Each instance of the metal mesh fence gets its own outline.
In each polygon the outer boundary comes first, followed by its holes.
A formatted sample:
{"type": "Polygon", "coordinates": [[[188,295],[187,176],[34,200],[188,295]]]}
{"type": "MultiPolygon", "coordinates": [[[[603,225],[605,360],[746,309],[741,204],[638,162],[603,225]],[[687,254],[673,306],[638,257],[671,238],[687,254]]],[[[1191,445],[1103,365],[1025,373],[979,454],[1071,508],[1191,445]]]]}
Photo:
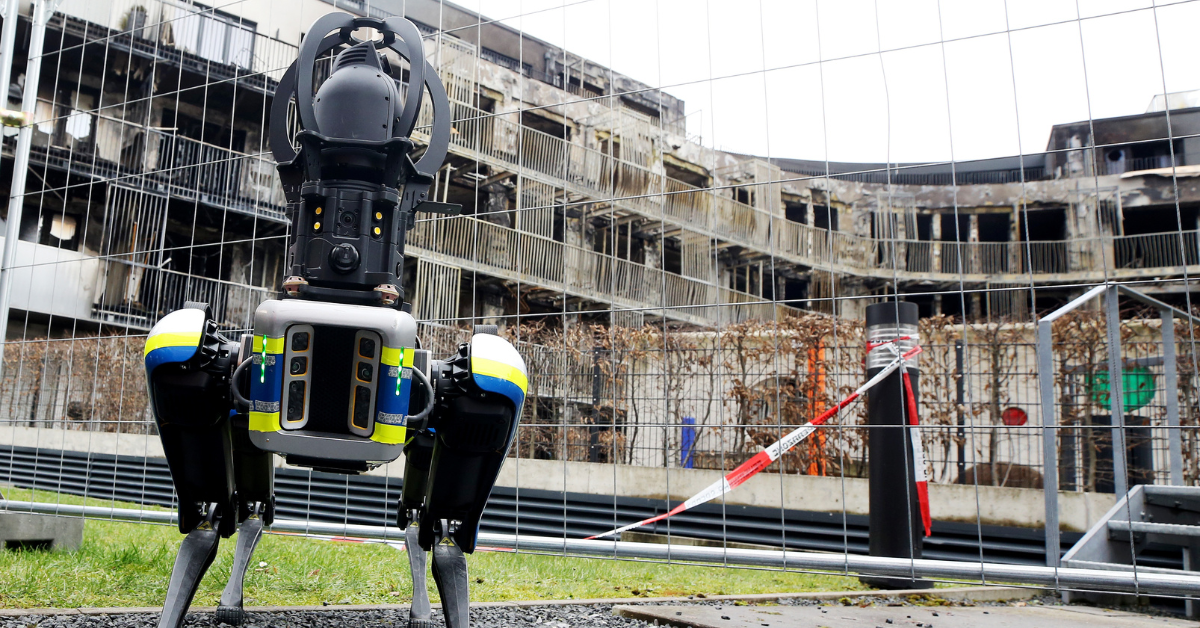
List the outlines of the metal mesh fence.
{"type": "MultiPolygon", "coordinates": [[[[950,6],[900,19],[894,7],[861,2],[857,16],[821,3],[760,2],[756,8],[659,0],[649,9],[617,0],[463,6],[436,1],[241,0],[210,6],[180,0],[40,1],[20,17],[7,107],[21,101],[33,37],[45,37],[36,93],[28,93],[27,182],[10,190],[9,316],[0,383],[0,486],[37,487],[34,501],[57,504],[61,494],[88,495],[93,503],[172,504],[141,366],[146,332],[187,301],[206,301],[221,329],[247,331],[259,303],[279,297],[291,216],[267,146],[269,113],[279,82],[313,19],[330,10],[413,19],[449,95],[453,117],[450,156],[435,177],[432,198],[464,206],[461,217],[421,217],[408,235],[405,284],[424,349],[451,355],[473,324],[496,324],[529,364],[529,395],[483,530],[504,533],[575,541],[668,510],[852,394],[867,380],[865,309],[871,303],[900,299],[919,306],[919,408],[935,525],[926,558],[1060,567],[1054,521],[1071,543],[1099,522],[1128,486],[1200,484],[1200,407],[1193,295],[1200,199],[1187,181],[1195,175],[1195,76],[1179,67],[1200,15],[1196,2],[1053,9],[997,4],[991,13],[950,6]],[[1048,319],[1094,285],[1136,288],[1175,313],[1124,297],[1116,321],[1095,301],[1048,319]],[[1117,94],[1108,32],[1133,40],[1142,80],[1117,94]],[[1111,373],[1119,373],[1123,416],[1114,421],[1111,373]],[[1002,107],[963,101],[973,89],[995,94],[1002,107]],[[1040,357],[1039,325],[1049,325],[1049,363],[1040,357]],[[889,22],[927,27],[905,39],[889,22]],[[1111,356],[1110,325],[1116,325],[1120,359],[1111,356]],[[1062,511],[1046,516],[1047,494],[1062,511]]],[[[645,528],[681,547],[693,540],[866,555],[870,437],[868,407],[861,403],[845,408],[744,486],[697,510],[645,528]]],[[[288,518],[318,523],[382,527],[392,522],[404,464],[394,461],[355,479],[281,467],[288,518]]],[[[1156,547],[1144,564],[1183,571],[1191,549],[1156,547]]],[[[15,129],[4,130],[4,174],[22,154],[15,129]]],[[[426,143],[433,111],[424,107],[413,140],[426,143]]],[[[823,568],[785,554],[776,568],[823,568]]]]}

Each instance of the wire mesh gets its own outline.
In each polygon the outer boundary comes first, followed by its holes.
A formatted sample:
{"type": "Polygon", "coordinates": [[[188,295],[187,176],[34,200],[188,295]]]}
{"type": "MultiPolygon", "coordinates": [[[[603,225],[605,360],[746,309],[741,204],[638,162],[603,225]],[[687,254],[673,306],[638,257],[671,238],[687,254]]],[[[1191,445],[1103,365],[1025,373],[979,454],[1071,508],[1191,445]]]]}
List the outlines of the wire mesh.
{"type": "MultiPolygon", "coordinates": [[[[1060,490],[1064,539],[1088,530],[1113,503],[1118,473],[1131,485],[1173,483],[1171,439],[1179,440],[1178,476],[1186,487],[1200,483],[1197,329],[1188,318],[1173,318],[1176,385],[1169,387],[1160,311],[1122,301],[1119,337],[1126,470],[1114,465],[1106,318],[1095,302],[1053,322],[1053,419],[1043,416],[1037,321],[1096,284],[1119,281],[1190,314],[1198,255],[1194,117],[1196,78],[1184,46],[1200,20],[1198,4],[1117,2],[1103,8],[1062,3],[936,3],[909,11],[889,3],[752,3],[504,2],[473,7],[430,0],[240,0],[209,6],[179,0],[64,0],[47,20],[27,186],[10,194],[25,210],[20,224],[0,396],[1,484],[38,488],[36,500],[54,502],[62,493],[162,505],[161,455],[143,381],[142,350],[149,326],[187,301],[207,301],[224,330],[247,330],[259,302],[278,297],[290,219],[266,141],[270,101],[311,20],[330,10],[414,19],[452,102],[451,155],[436,177],[432,198],[463,205],[463,216],[421,218],[408,236],[406,284],[424,347],[442,357],[467,338],[471,324],[498,324],[530,365],[529,396],[484,529],[577,539],[625,524],[684,500],[853,392],[866,381],[864,308],[895,298],[919,305],[919,404],[935,524],[925,555],[1045,564],[1047,556],[996,556],[997,539],[1045,527],[1044,492],[1060,490]],[[115,457],[103,490],[63,471],[80,454],[115,457]],[[1046,433],[1054,433],[1055,473],[1047,474],[1046,433]],[[939,533],[966,547],[954,554],[939,533]],[[1134,45],[1110,46],[1114,33],[1134,45]]],[[[674,543],[711,542],[865,553],[869,436],[866,404],[844,410],[747,484],[689,518],[666,519],[647,530],[674,543]],[[774,510],[769,535],[731,517],[735,507],[774,510]],[[814,513],[836,513],[820,531],[798,524],[814,513]]],[[[370,506],[354,505],[363,481],[292,469],[289,507],[298,519],[383,526],[393,520],[403,464],[380,467],[383,498],[370,506]]],[[[15,51],[9,108],[23,87],[26,41],[15,51]]],[[[1184,551],[1176,548],[1145,559],[1155,566],[1182,568],[1184,551]]],[[[432,114],[426,106],[413,139],[424,143],[432,114]]],[[[18,142],[5,130],[4,162],[10,164],[18,142]]]]}

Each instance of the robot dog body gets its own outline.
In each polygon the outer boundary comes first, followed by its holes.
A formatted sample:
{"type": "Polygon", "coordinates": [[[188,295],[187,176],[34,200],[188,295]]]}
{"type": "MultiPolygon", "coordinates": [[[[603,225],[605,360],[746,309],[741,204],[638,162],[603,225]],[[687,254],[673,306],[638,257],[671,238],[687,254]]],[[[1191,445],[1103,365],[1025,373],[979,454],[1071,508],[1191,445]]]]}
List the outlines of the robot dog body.
{"type": "Polygon", "coordinates": [[[152,408],[179,499],[179,528],[186,535],[174,566],[159,627],[180,627],[199,583],[215,555],[219,540],[239,533],[231,576],[221,598],[216,619],[236,625],[243,621],[242,583],[256,544],[274,518],[273,455],[282,455],[288,464],[341,473],[360,473],[405,455],[404,481],[396,519],[404,527],[414,586],[409,625],[413,628],[433,627],[424,578],[428,551],[448,628],[468,627],[466,554],[475,550],[480,517],[515,434],[527,387],[526,365],[514,347],[497,335],[495,326],[478,326],[452,357],[435,359],[418,345],[416,322],[402,303],[403,244],[417,210],[449,215],[459,208],[423,200],[445,156],[449,136],[448,101],[438,78],[424,58],[417,28],[403,19],[356,18],[335,12],[315,22],[296,62],[283,77],[272,110],[272,145],[293,215],[285,299],[265,301],[255,312],[253,332],[233,341],[218,330],[206,304],[193,302],[159,320],[147,338],[145,361],[152,408]],[[377,48],[390,47],[410,62],[410,81],[426,86],[435,112],[428,148],[413,164],[409,139],[424,90],[408,89],[403,104],[377,48]],[[312,65],[319,54],[348,45],[335,59],[331,76],[312,97],[312,65]],[[302,130],[294,137],[299,150],[276,130],[286,128],[287,101],[293,89],[302,130]],[[351,33],[366,26],[382,32],[382,39],[357,41],[351,33]],[[337,111],[336,104],[361,108],[364,101],[374,103],[356,116],[337,111]],[[372,106],[388,122],[370,128],[372,106]]]}

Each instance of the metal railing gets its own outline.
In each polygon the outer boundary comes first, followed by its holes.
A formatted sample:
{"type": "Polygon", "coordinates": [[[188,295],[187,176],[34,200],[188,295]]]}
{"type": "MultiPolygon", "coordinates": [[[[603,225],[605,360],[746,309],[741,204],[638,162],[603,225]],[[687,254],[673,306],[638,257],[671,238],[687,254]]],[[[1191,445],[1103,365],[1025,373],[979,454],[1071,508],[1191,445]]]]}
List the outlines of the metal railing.
{"type": "Polygon", "coordinates": [[[538,285],[622,308],[652,311],[661,307],[666,317],[704,325],[745,320],[750,318],[769,319],[776,315],[784,316],[791,308],[764,301],[761,297],[736,291],[554,240],[546,237],[509,228],[471,216],[421,220],[408,236],[407,247],[415,255],[538,285]]]}
{"type": "Polygon", "coordinates": [[[1200,319],[1124,285],[1107,283],[1095,287],[1037,321],[1037,367],[1042,417],[1042,445],[1047,565],[1057,568],[1061,554],[1059,524],[1060,454],[1062,431],[1066,422],[1060,420],[1056,401],[1062,392],[1056,385],[1056,349],[1053,329],[1055,321],[1104,294],[1106,343],[1104,399],[1110,410],[1108,427],[1111,455],[1111,486],[1116,495],[1125,495],[1133,477],[1128,458],[1130,454],[1127,444],[1126,385],[1127,373],[1123,358],[1119,297],[1125,296],[1159,311],[1161,318],[1161,356],[1166,390],[1165,419],[1167,450],[1168,482],[1173,485],[1184,485],[1183,460],[1178,391],[1178,372],[1174,318],[1178,316],[1192,325],[1200,323],[1200,319]]]}
{"type": "Polygon", "coordinates": [[[189,138],[157,131],[148,131],[151,143],[157,143],[157,164],[149,170],[155,175],[150,179],[167,186],[172,195],[258,214],[282,220],[285,214],[286,200],[276,172],[274,160],[264,155],[249,155],[189,138]]]}
{"type": "Polygon", "coordinates": [[[1112,238],[1116,268],[1133,268],[1142,269],[1176,267],[1200,264],[1200,241],[1195,230],[1177,232],[1125,236],[1112,238]]]}
{"type": "Polygon", "coordinates": [[[80,111],[72,109],[66,104],[39,99],[39,118],[34,124],[33,159],[78,174],[87,174],[108,180],[136,178],[138,185],[174,196],[280,220],[284,220],[286,200],[275,172],[275,161],[265,154],[253,155],[133,123],[95,111],[80,111]]]}
{"type": "Polygon", "coordinates": [[[275,298],[276,293],[271,289],[193,275],[187,273],[121,261],[109,260],[106,267],[110,285],[123,287],[123,294],[103,295],[93,307],[93,316],[96,320],[147,330],[162,317],[171,312],[180,309],[189,301],[205,302],[211,306],[214,320],[219,326],[229,329],[246,329],[252,325],[254,310],[265,300],[275,298]]]}
{"type": "MultiPolygon", "coordinates": [[[[1174,153],[1174,160],[1170,154],[1166,154],[1134,158],[1123,158],[1115,160],[1106,158],[1102,161],[1101,174],[1113,175],[1165,168],[1177,167],[1197,163],[1200,159],[1200,154],[1192,153],[1174,153]]],[[[1110,149],[1110,155],[1114,153],[1110,149]]]]}
{"type": "MultiPolygon", "coordinates": [[[[841,553],[712,547],[602,540],[583,540],[559,537],[481,532],[478,539],[482,545],[533,553],[717,564],[849,574],[884,576],[908,579],[914,576],[994,583],[1000,582],[1114,592],[1167,595],[1192,595],[1200,582],[1196,576],[1158,573],[1148,570],[1132,571],[1046,567],[965,561],[899,558],[841,553]]],[[[5,500],[0,502],[0,509],[15,512],[27,512],[115,521],[177,525],[177,514],[173,512],[5,500]]],[[[383,525],[368,525],[285,519],[276,519],[270,528],[275,532],[396,541],[404,538],[404,529],[383,525]]]]}
{"type": "Polygon", "coordinates": [[[241,85],[270,92],[297,54],[298,46],[257,32],[257,25],[230,13],[178,0],[111,0],[107,1],[65,2],[50,23],[50,28],[65,30],[91,41],[103,38],[108,46],[153,58],[158,62],[174,64],[183,69],[201,73],[209,80],[237,79],[241,85]]]}

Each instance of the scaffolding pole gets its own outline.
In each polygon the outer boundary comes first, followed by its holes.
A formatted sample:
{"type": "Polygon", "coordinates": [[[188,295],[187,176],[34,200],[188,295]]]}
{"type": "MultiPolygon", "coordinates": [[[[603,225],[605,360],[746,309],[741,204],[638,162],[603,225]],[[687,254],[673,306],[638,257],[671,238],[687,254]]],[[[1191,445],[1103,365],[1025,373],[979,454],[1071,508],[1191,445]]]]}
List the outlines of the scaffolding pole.
{"type": "Polygon", "coordinates": [[[3,26],[0,32],[0,90],[4,90],[0,96],[0,108],[7,109],[9,99],[8,95],[11,82],[11,70],[14,58],[16,28],[19,10],[19,0],[2,0],[0,17],[3,17],[3,26]]]}
{"type": "MultiPolygon", "coordinates": [[[[4,350],[6,341],[12,289],[12,275],[15,267],[31,146],[33,127],[32,119],[36,106],[41,70],[46,26],[49,19],[62,0],[33,0],[31,11],[32,30],[26,69],[22,105],[22,111],[30,122],[20,127],[14,161],[2,260],[0,260],[0,377],[3,372],[4,350]]],[[[5,29],[6,33],[10,22],[16,21],[5,19],[5,29]]]]}

